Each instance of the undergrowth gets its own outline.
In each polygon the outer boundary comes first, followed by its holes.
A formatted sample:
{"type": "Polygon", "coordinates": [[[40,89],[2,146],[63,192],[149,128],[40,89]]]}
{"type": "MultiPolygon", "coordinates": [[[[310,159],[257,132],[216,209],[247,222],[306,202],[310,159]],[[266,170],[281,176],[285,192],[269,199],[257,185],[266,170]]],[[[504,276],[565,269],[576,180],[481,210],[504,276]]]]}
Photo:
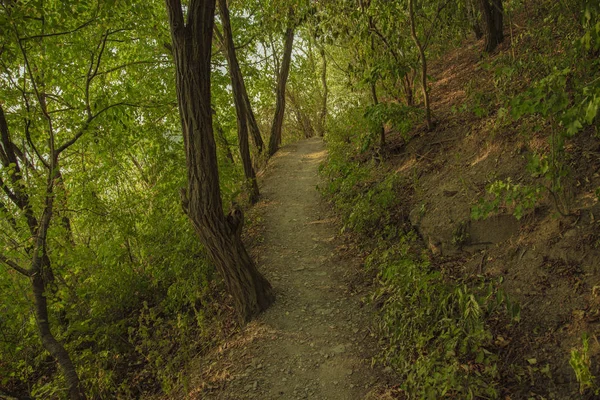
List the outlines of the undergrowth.
{"type": "Polygon", "coordinates": [[[348,229],[361,236],[371,252],[365,266],[376,273],[379,284],[371,300],[380,307],[379,327],[384,346],[380,360],[393,368],[398,375],[401,388],[409,398],[422,399],[455,398],[499,398],[499,375],[493,337],[489,324],[491,320],[503,320],[509,322],[506,311],[515,320],[519,320],[519,308],[510,302],[498,288],[498,283],[478,278],[474,280],[452,278],[432,263],[422,243],[406,222],[406,213],[397,211],[407,206],[407,199],[410,194],[410,182],[405,182],[399,174],[387,171],[374,161],[359,161],[365,157],[359,156],[363,148],[358,138],[354,143],[341,127],[333,126],[328,137],[329,158],[320,170],[328,182],[320,191],[332,202],[344,221],[343,229],[348,229]]]}
{"type": "Polygon", "coordinates": [[[571,188],[573,184],[571,162],[568,152],[569,141],[586,130],[592,131],[598,137],[598,113],[600,109],[600,76],[599,72],[600,36],[600,6],[597,2],[582,0],[576,8],[583,10],[582,15],[573,14],[565,2],[540,2],[542,6],[528,21],[528,26],[523,28],[512,40],[512,52],[504,52],[483,63],[482,67],[493,76],[494,90],[472,90],[469,94],[469,101],[458,110],[474,109],[478,117],[485,117],[496,109],[495,124],[497,130],[504,130],[516,127],[518,135],[527,140],[531,139],[532,131],[547,137],[547,145],[543,148],[530,151],[528,157],[528,171],[532,179],[530,183],[514,183],[509,180],[492,182],[488,187],[488,198],[481,201],[473,210],[473,217],[484,218],[489,214],[498,210],[499,206],[507,206],[518,219],[548,195],[556,212],[564,216],[573,213],[571,188]],[[487,98],[483,106],[486,111],[480,115],[476,111],[483,97],[487,98]]]}

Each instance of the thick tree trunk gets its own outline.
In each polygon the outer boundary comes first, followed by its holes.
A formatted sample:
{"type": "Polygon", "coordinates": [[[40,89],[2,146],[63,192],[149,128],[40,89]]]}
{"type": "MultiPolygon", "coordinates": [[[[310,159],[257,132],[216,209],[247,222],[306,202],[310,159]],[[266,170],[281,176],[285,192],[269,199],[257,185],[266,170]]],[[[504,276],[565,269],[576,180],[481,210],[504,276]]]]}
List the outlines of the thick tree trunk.
{"type": "Polygon", "coordinates": [[[229,13],[227,6],[226,0],[218,0],[218,4],[223,28],[224,41],[229,69],[231,79],[235,106],[237,117],[239,147],[244,171],[247,182],[250,203],[255,204],[259,198],[259,190],[255,172],[253,167],[249,149],[248,136],[248,111],[244,97],[245,87],[243,83],[243,79],[235,51],[229,13]]]}
{"type": "Polygon", "coordinates": [[[211,71],[211,51],[215,6],[215,0],[192,0],[187,7],[187,25],[185,21],[182,6],[180,0],[166,0],[176,69],[176,86],[185,147],[188,173],[188,189],[187,193],[188,215],[200,239],[223,279],[229,292],[233,298],[238,315],[242,321],[246,321],[265,309],[273,302],[274,296],[270,283],[259,273],[241,241],[240,233],[243,220],[238,212],[226,218],[223,211],[220,192],[218,170],[212,124],[210,77],[211,71]]]}
{"type": "Polygon", "coordinates": [[[494,51],[499,44],[503,42],[504,38],[503,31],[503,9],[502,0],[480,0],[481,7],[484,21],[486,38],[486,44],[485,51],[489,53],[494,51]]]}
{"type": "Polygon", "coordinates": [[[409,13],[411,28],[411,36],[419,52],[419,56],[421,61],[421,81],[422,91],[426,115],[427,130],[432,130],[433,126],[431,118],[431,112],[429,98],[429,93],[427,85],[427,62],[425,53],[422,45],[418,38],[416,31],[416,25],[414,13],[414,0],[409,0],[409,13]]]}
{"type": "Polygon", "coordinates": [[[326,56],[325,49],[324,45],[321,45],[320,53],[322,61],[321,80],[323,91],[321,109],[319,117],[319,136],[323,137],[325,133],[326,127],[327,108],[328,96],[327,73],[327,61],[326,56]]]}
{"type": "Polygon", "coordinates": [[[282,130],[285,108],[285,104],[286,98],[285,94],[287,81],[289,74],[294,35],[293,20],[293,11],[290,9],[289,18],[289,22],[290,26],[286,29],[283,58],[279,72],[276,93],[276,102],[274,118],[269,142],[268,155],[271,156],[277,151],[281,142],[282,130]]]}

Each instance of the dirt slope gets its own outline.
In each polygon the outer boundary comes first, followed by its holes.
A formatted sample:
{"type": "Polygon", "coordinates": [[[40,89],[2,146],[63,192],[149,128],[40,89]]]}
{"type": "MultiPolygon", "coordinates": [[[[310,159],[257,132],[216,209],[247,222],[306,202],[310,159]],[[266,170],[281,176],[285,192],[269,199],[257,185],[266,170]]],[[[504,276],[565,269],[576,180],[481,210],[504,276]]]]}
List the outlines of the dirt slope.
{"type": "Polygon", "coordinates": [[[419,127],[407,142],[400,134],[390,133],[389,141],[392,151],[383,167],[402,176],[407,184],[399,193],[404,199],[401,212],[420,235],[431,252],[434,267],[450,276],[466,279],[480,277],[502,283],[501,287],[520,308],[520,322],[494,331],[495,347],[487,349],[499,356],[502,392],[506,398],[557,399],[598,398],[588,392],[587,398],[579,393],[579,385],[569,361],[572,348],[581,349],[583,334],[590,336],[591,374],[600,375],[600,281],[598,277],[600,255],[599,222],[600,205],[594,192],[600,185],[600,146],[591,126],[566,143],[565,164],[570,172],[564,181],[570,204],[570,216],[560,216],[551,196],[546,192],[520,221],[513,216],[513,205],[503,205],[495,215],[483,220],[472,220],[471,211],[480,199],[491,199],[485,189],[495,181],[509,179],[514,183],[531,186],[545,182],[527,171],[528,160],[533,154],[549,153],[549,128],[534,129],[525,122],[502,123],[498,115],[503,99],[494,86],[495,69],[490,66],[511,49],[507,42],[493,56],[482,57],[483,43],[470,38],[458,48],[431,63],[431,90],[432,106],[437,126],[431,133],[419,127]],[[479,115],[473,110],[478,106],[486,109],[479,115]]]}
{"type": "Polygon", "coordinates": [[[319,165],[326,155],[322,141],[315,138],[284,147],[275,156],[261,180],[262,200],[255,210],[262,216],[263,243],[253,250],[261,270],[274,285],[278,299],[270,309],[253,322],[202,365],[188,397],[199,399],[353,399],[371,398],[381,385],[380,371],[371,368],[371,360],[375,353],[376,343],[370,329],[370,308],[362,304],[360,294],[354,286],[351,291],[346,282],[356,277],[356,267],[336,255],[336,235],[339,229],[316,189],[319,179],[317,173],[319,165]]]}

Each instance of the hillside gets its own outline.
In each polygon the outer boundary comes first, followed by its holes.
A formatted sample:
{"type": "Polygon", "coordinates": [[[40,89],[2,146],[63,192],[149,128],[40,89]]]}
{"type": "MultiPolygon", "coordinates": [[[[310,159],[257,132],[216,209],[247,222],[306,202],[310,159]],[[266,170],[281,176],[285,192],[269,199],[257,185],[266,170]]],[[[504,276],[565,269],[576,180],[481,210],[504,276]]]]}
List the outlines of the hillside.
{"type": "MultiPolygon", "coordinates": [[[[597,190],[600,185],[600,145],[597,121],[558,143],[561,107],[545,115],[534,111],[515,118],[519,104],[512,99],[532,98],[531,87],[543,87],[541,104],[552,103],[559,95],[568,98],[562,108],[575,107],[572,80],[583,79],[586,85],[598,80],[598,61],[592,61],[592,69],[578,69],[574,61],[561,58],[573,44],[568,38],[569,29],[560,23],[548,27],[546,9],[525,9],[515,17],[509,36],[494,54],[484,54],[484,40],[465,39],[458,47],[433,60],[430,69],[430,92],[435,128],[429,131],[419,123],[409,132],[395,130],[394,120],[387,121],[387,147],[372,153],[356,151],[341,168],[340,154],[359,148],[360,144],[340,144],[333,138],[334,153],[326,170],[332,180],[327,191],[349,227],[360,232],[356,242],[363,246],[367,237],[377,237],[366,245],[366,265],[383,277],[385,293],[380,295],[384,323],[392,315],[415,320],[386,327],[383,334],[393,348],[399,343],[424,346],[404,355],[423,359],[436,345],[448,347],[453,331],[430,328],[415,343],[398,337],[413,332],[408,323],[435,323],[436,318],[428,319],[429,307],[458,307],[462,316],[441,315],[465,323],[469,313],[481,314],[480,327],[466,333],[465,340],[475,347],[454,358],[440,354],[433,369],[443,371],[445,363],[459,363],[475,382],[481,378],[491,397],[543,399],[592,398],[597,387],[593,377],[599,374],[600,293],[597,190]],[[395,257],[405,262],[425,262],[426,274],[445,287],[473,290],[476,308],[470,310],[457,298],[425,306],[418,300],[397,300],[395,290],[386,286],[395,280],[385,275],[406,273],[389,271],[389,260],[395,257]],[[538,167],[553,157],[556,178],[538,167]],[[557,81],[555,87],[540,81],[547,73],[557,81]],[[410,243],[409,248],[395,249],[397,241],[410,243]],[[561,87],[560,66],[568,66],[561,87]],[[432,343],[433,335],[450,335],[432,343]],[[397,307],[415,307],[405,314],[397,307]],[[537,32],[549,33],[549,38],[538,37],[537,32]],[[490,297],[499,299],[492,307],[490,297]]],[[[400,372],[403,379],[429,379],[422,375],[388,354],[388,359],[400,372]]],[[[414,391],[419,394],[424,381],[414,381],[414,391]]]]}

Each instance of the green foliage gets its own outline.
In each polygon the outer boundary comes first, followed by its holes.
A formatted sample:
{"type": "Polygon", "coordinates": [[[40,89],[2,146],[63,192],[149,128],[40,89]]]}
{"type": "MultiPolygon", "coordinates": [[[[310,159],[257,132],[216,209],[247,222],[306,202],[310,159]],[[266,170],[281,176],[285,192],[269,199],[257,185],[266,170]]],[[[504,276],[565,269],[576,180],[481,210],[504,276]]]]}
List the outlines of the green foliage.
{"type": "MultiPolygon", "coordinates": [[[[27,194],[32,215],[39,220],[50,196],[55,204],[45,246],[54,280],[47,282],[49,320],[54,336],[64,344],[74,363],[89,398],[140,397],[144,392],[168,391],[179,379],[183,364],[219,338],[214,332],[218,311],[212,298],[216,292],[213,271],[186,216],[182,213],[178,192],[186,183],[185,160],[177,110],[173,105],[176,96],[170,57],[161,44],[167,41],[163,3],[118,2],[77,4],[51,1],[4,4],[0,10],[2,61],[0,65],[0,93],[9,139],[22,151],[17,163],[2,163],[0,199],[0,255],[14,260],[21,268],[28,268],[36,233],[31,231],[26,213],[9,195],[19,190],[27,194]],[[77,138],[57,159],[61,177],[54,182],[54,193],[47,194],[48,161],[53,140],[56,147],[77,138]]],[[[30,279],[0,262],[0,388],[38,398],[64,398],[66,384],[55,362],[42,347],[34,313],[30,279]]],[[[230,197],[240,187],[238,170],[230,170],[221,175],[224,197],[230,197]]]]}
{"type": "Polygon", "coordinates": [[[382,287],[375,295],[375,301],[383,301],[380,327],[389,343],[383,356],[386,362],[391,364],[401,376],[402,388],[412,398],[434,399],[447,397],[458,398],[499,398],[497,357],[493,352],[492,335],[485,321],[509,309],[515,321],[519,319],[519,311],[492,282],[470,286],[465,283],[447,282],[442,273],[432,268],[426,258],[415,258],[409,250],[415,238],[408,235],[395,245],[380,248],[370,256],[370,262],[379,266],[382,287]]]}
{"type": "Polygon", "coordinates": [[[582,349],[577,349],[575,348],[571,350],[571,354],[569,362],[575,373],[577,381],[579,384],[579,390],[582,395],[589,391],[593,392],[597,397],[600,393],[600,389],[597,384],[595,376],[590,372],[591,362],[589,355],[589,339],[587,335],[583,335],[583,340],[582,349]]]}
{"type": "Polygon", "coordinates": [[[404,232],[391,217],[393,210],[399,206],[398,192],[403,190],[398,174],[380,174],[372,164],[355,161],[352,157],[361,150],[354,142],[330,136],[330,151],[328,161],[320,170],[329,180],[323,192],[331,199],[342,216],[346,228],[377,241],[366,263],[366,267],[378,273],[380,286],[371,300],[382,305],[380,316],[380,328],[387,345],[381,359],[393,367],[400,376],[400,388],[411,398],[499,398],[497,357],[494,353],[492,335],[487,323],[490,318],[498,318],[506,312],[515,321],[520,320],[520,309],[499,290],[496,282],[481,282],[452,281],[430,264],[426,256],[418,256],[416,234],[404,232]]]}
{"type": "Polygon", "coordinates": [[[508,177],[505,181],[499,180],[494,182],[487,187],[487,192],[492,198],[488,200],[484,199],[480,199],[477,205],[472,208],[471,213],[471,218],[475,220],[485,219],[492,213],[498,212],[502,206],[508,208],[517,219],[521,219],[525,215],[528,210],[532,210],[543,195],[544,189],[542,186],[531,186],[513,183],[508,177]]]}
{"type": "MultiPolygon", "coordinates": [[[[483,64],[486,70],[493,72],[497,103],[505,105],[498,110],[498,121],[506,127],[513,122],[522,122],[524,132],[531,123],[536,131],[547,129],[549,146],[547,152],[537,152],[529,158],[528,170],[533,178],[538,178],[542,182],[525,185],[502,181],[492,183],[487,190],[493,199],[482,199],[472,210],[472,217],[476,219],[485,217],[503,206],[509,207],[516,217],[520,218],[528,209],[532,209],[542,196],[545,189],[549,192],[558,212],[564,215],[571,213],[568,183],[569,169],[566,156],[566,142],[587,127],[595,124],[600,106],[600,80],[597,57],[586,58],[585,54],[597,50],[598,6],[585,1],[578,5],[583,11],[582,29],[576,33],[570,21],[565,21],[565,12],[572,13],[573,9],[557,3],[546,18],[558,22],[555,26],[545,24],[543,28],[549,33],[532,36],[531,32],[524,31],[515,39],[517,49],[522,42],[525,50],[535,39],[535,46],[548,50],[531,52],[516,59],[510,59],[508,54],[498,57],[489,64],[483,64]],[[557,44],[552,38],[557,29],[573,41],[568,44],[558,44],[564,47],[559,54],[551,57],[541,56],[553,51],[557,44]],[[573,58],[581,60],[576,64],[572,63],[573,58]]],[[[478,99],[489,95],[475,91],[470,96],[474,112],[479,116],[486,116],[487,112],[478,113],[478,99]]]]}
{"type": "Polygon", "coordinates": [[[380,103],[368,106],[365,112],[364,116],[368,122],[370,127],[370,131],[377,135],[379,128],[383,125],[387,125],[392,129],[398,132],[407,140],[409,133],[419,118],[423,114],[422,110],[409,106],[393,102],[387,103],[380,103]]]}

